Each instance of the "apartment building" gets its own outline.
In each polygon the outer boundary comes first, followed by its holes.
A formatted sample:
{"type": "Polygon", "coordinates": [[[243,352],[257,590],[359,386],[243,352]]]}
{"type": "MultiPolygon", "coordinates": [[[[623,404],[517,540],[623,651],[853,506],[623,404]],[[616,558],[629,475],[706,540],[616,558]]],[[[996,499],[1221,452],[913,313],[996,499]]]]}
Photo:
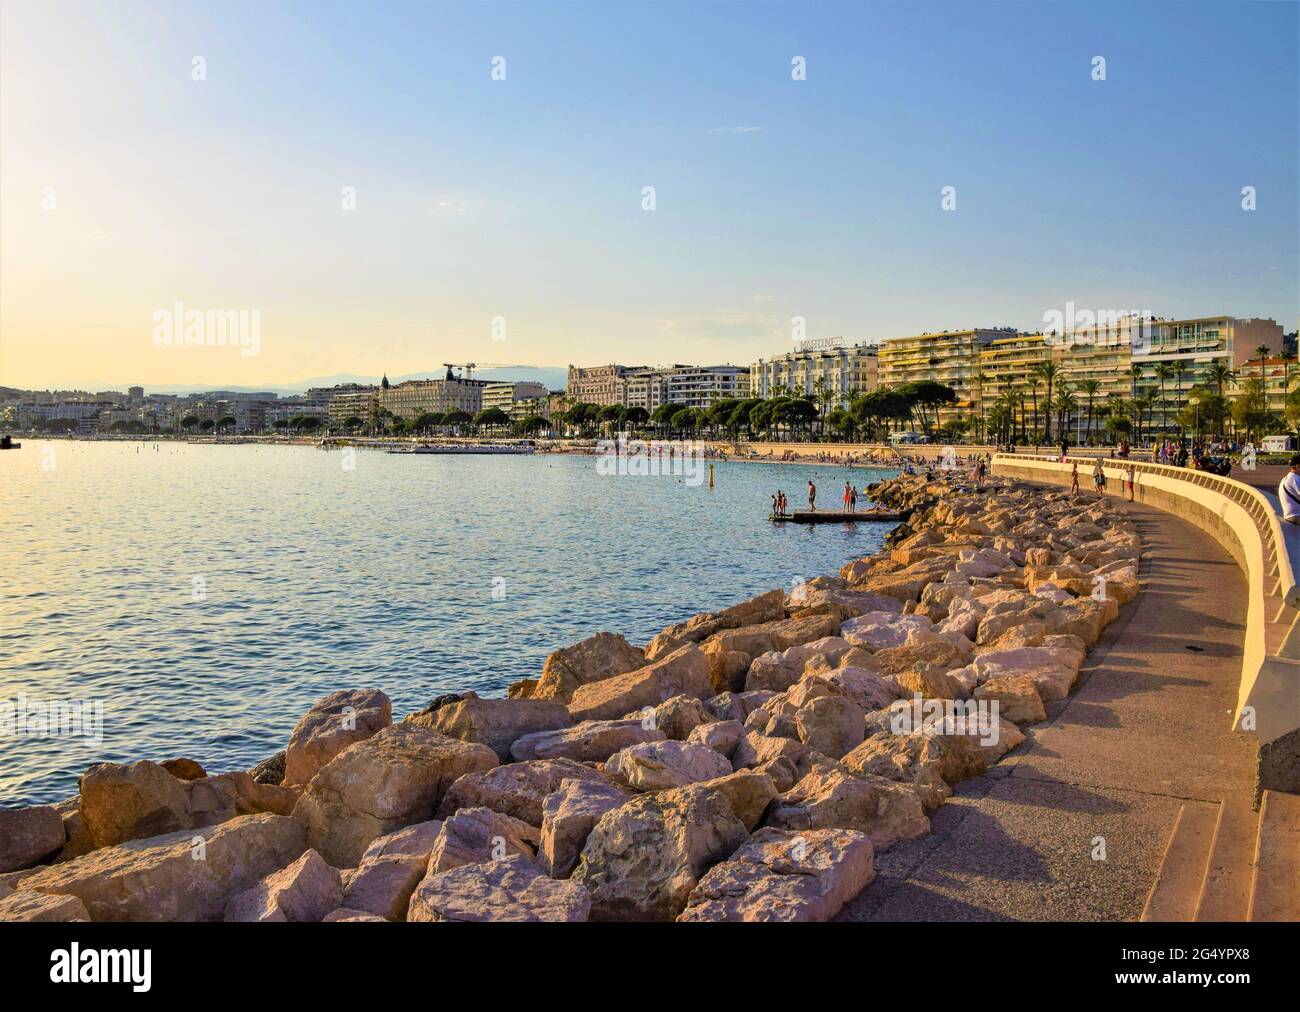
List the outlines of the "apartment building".
{"type": "Polygon", "coordinates": [[[947,331],[887,339],[881,343],[879,351],[879,384],[883,387],[894,387],[928,380],[944,384],[954,389],[957,396],[955,403],[939,411],[939,423],[966,418],[978,413],[980,404],[979,376],[981,365],[980,352],[995,340],[1020,336],[1014,328],[997,328],[947,331]]]}
{"type": "Polygon", "coordinates": [[[372,386],[356,390],[349,390],[331,395],[328,405],[328,416],[330,424],[336,428],[342,427],[349,417],[359,418],[364,425],[372,424],[378,403],[379,387],[372,386]]]}
{"type": "Polygon", "coordinates": [[[613,364],[586,368],[575,367],[571,363],[568,368],[566,394],[573,403],[590,403],[604,406],[626,404],[625,379],[629,374],[647,370],[645,366],[625,366],[613,364]]]}
{"type": "Polygon", "coordinates": [[[828,390],[836,406],[845,404],[857,396],[875,389],[879,384],[879,348],[873,344],[858,343],[850,346],[832,346],[815,349],[801,349],[765,360],[760,358],[749,370],[750,396],[768,398],[782,391],[798,396],[806,395],[815,397],[820,389],[828,390]]]}
{"type": "Polygon", "coordinates": [[[395,385],[381,385],[377,395],[377,406],[387,410],[397,417],[409,419],[426,412],[445,414],[458,410],[472,416],[482,410],[484,389],[489,382],[451,376],[450,369],[446,378],[435,379],[409,380],[395,385]]]}
{"type": "Polygon", "coordinates": [[[548,390],[543,384],[532,382],[489,382],[482,390],[482,409],[499,408],[513,419],[517,420],[534,416],[549,417],[547,406],[548,390]]]}

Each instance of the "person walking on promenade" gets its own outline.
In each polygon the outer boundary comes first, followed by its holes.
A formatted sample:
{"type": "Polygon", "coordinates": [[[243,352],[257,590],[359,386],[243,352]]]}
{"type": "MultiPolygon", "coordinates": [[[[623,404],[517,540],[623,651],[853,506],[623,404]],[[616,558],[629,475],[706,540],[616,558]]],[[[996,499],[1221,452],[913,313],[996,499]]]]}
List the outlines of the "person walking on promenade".
{"type": "Polygon", "coordinates": [[[1284,522],[1292,524],[1300,524],[1300,453],[1290,456],[1289,470],[1283,477],[1278,488],[1278,498],[1282,508],[1284,522]]]}
{"type": "Polygon", "coordinates": [[[1135,495],[1135,465],[1130,462],[1126,469],[1126,479],[1128,499],[1130,502],[1134,501],[1135,495]]]}
{"type": "Polygon", "coordinates": [[[1104,494],[1106,481],[1102,461],[1099,457],[1094,468],[1094,483],[1096,492],[1100,494],[1104,494]]]}
{"type": "Polygon", "coordinates": [[[1065,462],[1069,451],[1069,443],[1067,437],[1062,437],[1060,445],[1060,451],[1061,449],[1060,458],[1061,462],[1065,462]]]}
{"type": "Polygon", "coordinates": [[[808,480],[808,502],[810,511],[815,512],[815,508],[816,488],[812,480],[808,480]]]}
{"type": "Polygon", "coordinates": [[[1073,462],[1072,471],[1072,476],[1071,493],[1076,494],[1080,491],[1079,482],[1078,460],[1073,462]]]}

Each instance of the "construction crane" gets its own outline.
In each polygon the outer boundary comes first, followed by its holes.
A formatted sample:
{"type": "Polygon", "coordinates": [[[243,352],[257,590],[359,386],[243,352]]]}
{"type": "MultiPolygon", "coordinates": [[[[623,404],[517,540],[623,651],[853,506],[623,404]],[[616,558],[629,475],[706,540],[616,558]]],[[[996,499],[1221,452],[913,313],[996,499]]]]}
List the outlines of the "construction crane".
{"type": "MultiPolygon", "coordinates": [[[[447,370],[447,378],[456,378],[451,370],[459,368],[463,370],[465,379],[472,379],[474,371],[480,364],[472,362],[466,363],[444,363],[442,363],[447,370]]],[[[522,365],[515,363],[493,363],[489,362],[481,364],[487,368],[501,368],[534,369],[539,367],[528,365],[522,365]]]]}

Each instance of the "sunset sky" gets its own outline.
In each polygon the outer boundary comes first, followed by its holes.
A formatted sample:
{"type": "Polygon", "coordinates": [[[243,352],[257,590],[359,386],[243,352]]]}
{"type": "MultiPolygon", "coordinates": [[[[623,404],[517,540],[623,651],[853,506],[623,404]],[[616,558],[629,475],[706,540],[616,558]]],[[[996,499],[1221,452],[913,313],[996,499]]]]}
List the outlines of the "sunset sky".
{"type": "Polygon", "coordinates": [[[1009,3],[812,5],[232,3],[0,2],[0,386],[281,385],[338,373],[402,375],[451,360],[539,365],[750,361],[791,348],[790,318],[805,317],[808,335],[867,340],[949,327],[1013,325],[1031,329],[1064,304],[1175,315],[1270,315],[1292,331],[1300,314],[1299,55],[1296,4],[1165,5],[1009,3]],[[260,352],[155,346],[152,314],[180,302],[188,308],[261,310],[260,352]],[[1242,210],[1242,186],[1255,187],[1258,210],[1242,210]],[[806,58],[807,80],[791,80],[792,57],[806,58]],[[940,209],[944,186],[956,188],[956,210],[940,209]],[[506,80],[492,80],[493,57],[505,57],[506,80]],[[1094,56],[1106,58],[1106,80],[1092,79],[1094,56]],[[655,187],[656,210],[642,210],[644,186],[655,187]],[[344,187],[355,187],[356,210],[342,209],[344,187]],[[504,340],[493,340],[493,318],[505,318],[504,340]]]}

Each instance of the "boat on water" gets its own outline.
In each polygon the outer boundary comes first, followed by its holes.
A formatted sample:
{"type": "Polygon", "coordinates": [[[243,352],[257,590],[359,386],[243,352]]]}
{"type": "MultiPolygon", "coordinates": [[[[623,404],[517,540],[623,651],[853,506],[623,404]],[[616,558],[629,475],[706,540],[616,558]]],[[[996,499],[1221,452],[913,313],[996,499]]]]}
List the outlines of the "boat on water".
{"type": "Polygon", "coordinates": [[[19,442],[13,441],[9,435],[0,436],[0,450],[20,449],[22,444],[19,442]]]}

